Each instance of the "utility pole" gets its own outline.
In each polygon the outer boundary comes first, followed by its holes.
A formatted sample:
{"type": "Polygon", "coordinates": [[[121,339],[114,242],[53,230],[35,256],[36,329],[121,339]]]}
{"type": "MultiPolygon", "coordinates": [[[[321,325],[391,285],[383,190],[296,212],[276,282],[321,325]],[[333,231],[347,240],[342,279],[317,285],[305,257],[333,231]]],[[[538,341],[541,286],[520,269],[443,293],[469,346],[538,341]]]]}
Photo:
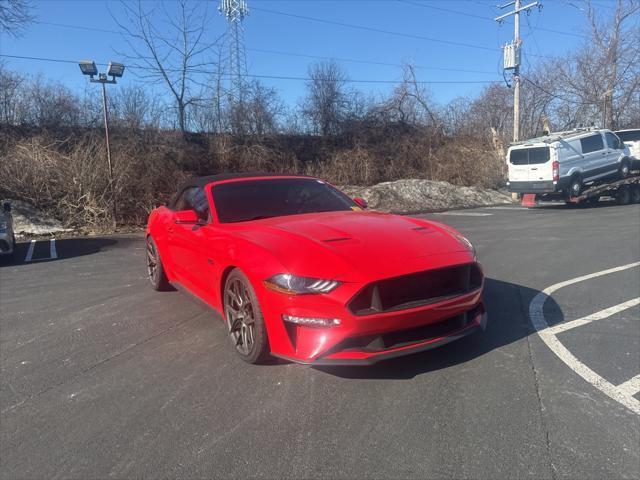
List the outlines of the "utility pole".
{"type": "Polygon", "coordinates": [[[247,73],[246,57],[244,45],[244,37],[243,20],[250,14],[246,0],[220,0],[218,11],[227,18],[228,28],[226,40],[229,52],[230,93],[232,104],[241,104],[243,100],[244,84],[247,73]]]}
{"type": "Polygon", "coordinates": [[[520,85],[521,81],[520,76],[520,56],[522,41],[520,37],[520,12],[524,11],[529,14],[531,8],[537,6],[540,10],[543,5],[536,1],[521,7],[521,0],[515,0],[506,4],[497,6],[501,9],[514,5],[514,10],[493,19],[501,23],[506,18],[512,15],[514,16],[514,42],[503,47],[504,55],[504,70],[513,70],[514,90],[513,140],[514,142],[518,142],[520,135],[520,85]]]}

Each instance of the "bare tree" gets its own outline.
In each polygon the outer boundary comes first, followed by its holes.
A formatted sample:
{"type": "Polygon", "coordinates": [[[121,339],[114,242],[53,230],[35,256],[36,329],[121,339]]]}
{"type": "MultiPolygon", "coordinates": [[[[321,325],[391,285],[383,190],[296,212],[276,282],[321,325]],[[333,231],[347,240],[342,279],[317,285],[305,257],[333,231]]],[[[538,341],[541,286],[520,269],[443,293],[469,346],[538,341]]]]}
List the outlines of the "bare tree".
{"type": "Polygon", "coordinates": [[[163,108],[160,100],[141,85],[128,85],[115,89],[113,94],[109,97],[110,101],[110,112],[113,123],[119,126],[131,129],[142,129],[147,127],[158,128],[161,122],[161,117],[163,108]]]}
{"type": "Polygon", "coordinates": [[[311,125],[313,131],[324,136],[336,134],[340,131],[340,126],[348,111],[349,100],[346,89],[347,77],[343,69],[334,61],[320,61],[309,66],[307,86],[308,92],[302,107],[303,113],[311,125]]]}
{"type": "Polygon", "coordinates": [[[11,125],[19,124],[22,120],[21,109],[21,93],[25,78],[17,73],[12,72],[5,68],[4,64],[0,63],[0,123],[11,125]]]}
{"type": "Polygon", "coordinates": [[[0,31],[4,31],[10,35],[15,37],[19,36],[23,29],[35,19],[31,11],[31,3],[27,0],[0,0],[0,31]]]}
{"type": "Polygon", "coordinates": [[[636,99],[640,86],[640,32],[635,21],[640,10],[640,2],[636,0],[617,0],[613,14],[609,19],[587,1],[587,17],[590,29],[590,37],[582,48],[566,61],[557,64],[565,101],[574,105],[577,121],[583,123],[604,123],[605,127],[614,128],[620,123],[624,123],[626,107],[636,99]]]}
{"type": "Polygon", "coordinates": [[[122,1],[122,5],[126,20],[119,20],[114,17],[122,32],[130,48],[130,53],[121,53],[138,76],[148,81],[164,84],[172,96],[176,108],[178,126],[183,133],[187,130],[187,108],[197,100],[195,92],[203,75],[208,72],[204,69],[213,63],[206,56],[216,45],[218,41],[206,38],[206,27],[209,19],[205,2],[196,2],[190,3],[185,0],[177,0],[177,15],[167,11],[164,3],[160,4],[161,14],[157,15],[155,10],[146,10],[141,0],[134,4],[122,1]],[[161,26],[164,22],[168,27],[169,32],[163,32],[161,26]]]}
{"type": "Polygon", "coordinates": [[[274,88],[267,87],[257,80],[246,84],[242,102],[232,105],[230,112],[232,131],[243,134],[262,136],[268,134],[272,134],[276,132],[278,128],[279,119],[284,112],[284,105],[274,88]]]}

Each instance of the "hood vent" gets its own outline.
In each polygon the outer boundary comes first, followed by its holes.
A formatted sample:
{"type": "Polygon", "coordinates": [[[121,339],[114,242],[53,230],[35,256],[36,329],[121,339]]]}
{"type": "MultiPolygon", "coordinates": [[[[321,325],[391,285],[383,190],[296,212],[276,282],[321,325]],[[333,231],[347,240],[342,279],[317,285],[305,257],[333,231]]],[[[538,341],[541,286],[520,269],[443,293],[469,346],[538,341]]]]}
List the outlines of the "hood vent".
{"type": "Polygon", "coordinates": [[[323,242],[327,243],[345,241],[353,239],[349,237],[335,237],[337,238],[324,239],[323,242]]]}

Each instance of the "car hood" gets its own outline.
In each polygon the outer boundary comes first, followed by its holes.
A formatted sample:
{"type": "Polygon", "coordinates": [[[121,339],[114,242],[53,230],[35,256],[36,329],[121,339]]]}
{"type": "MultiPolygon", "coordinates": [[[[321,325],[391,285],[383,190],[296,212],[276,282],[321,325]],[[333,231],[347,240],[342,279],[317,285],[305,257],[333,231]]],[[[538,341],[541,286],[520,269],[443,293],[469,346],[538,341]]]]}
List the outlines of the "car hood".
{"type": "Polygon", "coordinates": [[[366,212],[350,211],[297,215],[246,222],[236,233],[273,253],[282,265],[288,268],[290,272],[301,275],[328,276],[335,279],[337,274],[344,278],[399,275],[416,270],[418,265],[442,263],[427,258],[458,253],[454,258],[472,261],[472,256],[467,248],[454,234],[454,230],[437,223],[401,216],[372,211],[366,212]]]}

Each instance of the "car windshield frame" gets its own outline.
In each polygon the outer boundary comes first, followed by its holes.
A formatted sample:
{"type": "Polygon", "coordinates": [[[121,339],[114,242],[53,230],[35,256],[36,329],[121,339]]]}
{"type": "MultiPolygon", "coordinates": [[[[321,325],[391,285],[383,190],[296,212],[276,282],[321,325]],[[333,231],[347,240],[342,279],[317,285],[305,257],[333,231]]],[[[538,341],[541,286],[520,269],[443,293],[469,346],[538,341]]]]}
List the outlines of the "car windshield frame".
{"type": "Polygon", "coordinates": [[[210,186],[214,209],[218,223],[223,224],[247,222],[271,218],[317,213],[361,210],[354,200],[333,186],[319,179],[311,177],[280,177],[276,178],[260,178],[236,180],[214,184],[210,186]],[[253,195],[250,201],[253,207],[252,211],[238,202],[249,195],[253,195]],[[327,202],[326,208],[317,203],[323,201],[327,202]]]}

